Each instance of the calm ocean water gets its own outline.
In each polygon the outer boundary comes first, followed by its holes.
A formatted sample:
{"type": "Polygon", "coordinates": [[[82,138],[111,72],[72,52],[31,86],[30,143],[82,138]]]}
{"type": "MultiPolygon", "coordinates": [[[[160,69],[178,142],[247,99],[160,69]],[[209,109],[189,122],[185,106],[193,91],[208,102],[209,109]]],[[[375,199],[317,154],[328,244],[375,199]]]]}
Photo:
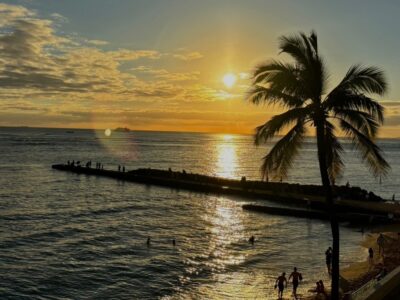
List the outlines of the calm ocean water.
{"type": "MultiPolygon", "coordinates": [[[[107,138],[102,131],[76,130],[69,132],[62,129],[0,128],[0,299],[268,299],[276,299],[276,293],[273,288],[274,279],[282,271],[290,272],[295,265],[303,274],[302,294],[311,287],[317,279],[328,281],[324,263],[324,251],[330,244],[330,226],[325,222],[259,214],[242,211],[241,205],[250,200],[232,196],[208,195],[61,172],[50,169],[51,164],[74,160],[102,162],[105,168],[116,169],[118,164],[125,165],[128,170],[143,167],[183,170],[235,178],[244,177],[258,179],[260,160],[267,148],[255,149],[250,136],[151,132],[114,133],[107,138]],[[256,238],[255,246],[250,246],[246,240],[253,234],[256,238]],[[151,247],[146,246],[147,235],[152,237],[151,247]],[[174,248],[171,242],[174,237],[178,243],[174,248]]],[[[391,173],[379,183],[351,152],[345,159],[347,170],[341,182],[364,187],[386,198],[391,198],[394,193],[400,198],[400,145],[398,140],[380,140],[381,144],[392,167],[391,173]]],[[[288,180],[303,183],[319,183],[315,144],[311,138],[305,146],[288,180]]],[[[357,244],[363,238],[356,229],[341,227],[342,264],[364,259],[366,255],[357,244]]]]}

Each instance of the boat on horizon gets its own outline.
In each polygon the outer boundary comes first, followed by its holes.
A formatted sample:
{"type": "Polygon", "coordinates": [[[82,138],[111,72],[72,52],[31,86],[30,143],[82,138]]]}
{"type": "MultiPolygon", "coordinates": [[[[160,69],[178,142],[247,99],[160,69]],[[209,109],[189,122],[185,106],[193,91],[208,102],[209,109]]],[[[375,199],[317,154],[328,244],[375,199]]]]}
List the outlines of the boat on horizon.
{"type": "Polygon", "coordinates": [[[113,131],[116,132],[130,132],[131,130],[127,127],[118,127],[113,131]]]}

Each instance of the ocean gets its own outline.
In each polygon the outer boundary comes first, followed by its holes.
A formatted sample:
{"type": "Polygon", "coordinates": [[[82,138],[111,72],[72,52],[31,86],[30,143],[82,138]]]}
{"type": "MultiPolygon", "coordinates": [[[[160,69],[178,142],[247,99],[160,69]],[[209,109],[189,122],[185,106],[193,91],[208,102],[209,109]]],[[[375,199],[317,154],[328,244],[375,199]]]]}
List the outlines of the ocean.
{"type": "MultiPolygon", "coordinates": [[[[117,170],[119,164],[129,170],[144,167],[179,170],[233,178],[259,179],[261,159],[271,145],[255,148],[251,136],[214,134],[157,132],[112,132],[111,136],[105,136],[104,131],[57,129],[14,128],[0,128],[0,299],[276,299],[275,278],[282,272],[289,274],[296,265],[303,277],[299,292],[305,294],[320,278],[328,284],[324,252],[331,242],[330,226],[328,222],[267,215],[243,211],[240,205],[252,202],[269,203],[263,200],[200,193],[125,182],[112,179],[66,173],[51,169],[50,165],[75,160],[104,163],[104,168],[117,170]],[[247,241],[253,234],[256,240],[253,247],[247,241]],[[146,238],[151,236],[151,246],[146,245],[146,238]],[[176,239],[176,246],[172,246],[172,239],[176,239]]],[[[349,142],[343,141],[348,152],[345,157],[346,173],[337,183],[360,186],[390,200],[394,194],[400,199],[400,140],[383,139],[378,141],[393,169],[386,178],[373,178],[351,149],[349,142]]],[[[315,140],[310,138],[306,141],[287,181],[320,184],[315,140]]],[[[357,228],[341,226],[341,266],[365,259],[368,253],[358,245],[364,237],[357,228]]]]}

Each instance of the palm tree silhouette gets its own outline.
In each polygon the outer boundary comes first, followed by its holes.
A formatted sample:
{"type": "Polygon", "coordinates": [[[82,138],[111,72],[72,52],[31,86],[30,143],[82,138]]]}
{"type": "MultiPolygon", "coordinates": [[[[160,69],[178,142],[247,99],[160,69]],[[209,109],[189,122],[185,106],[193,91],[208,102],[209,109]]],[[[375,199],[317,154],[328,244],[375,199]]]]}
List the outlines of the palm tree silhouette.
{"type": "Polygon", "coordinates": [[[338,130],[351,139],[355,148],[361,152],[362,158],[368,165],[373,175],[378,176],[386,174],[390,167],[383,157],[380,149],[374,142],[379,126],[383,124],[383,107],[377,102],[366,95],[369,94],[383,95],[387,89],[387,83],[383,71],[375,67],[365,67],[361,65],[355,65],[350,68],[341,82],[331,92],[326,92],[328,75],[324,63],[318,51],[317,36],[314,31],[308,36],[303,33],[280,37],[279,47],[282,53],[286,53],[295,60],[291,63],[275,60],[259,65],[254,71],[252,84],[247,96],[248,100],[255,104],[279,105],[286,109],[284,113],[276,115],[264,124],[256,128],[255,141],[256,145],[267,142],[280,133],[287,132],[284,136],[278,140],[263,160],[261,169],[263,178],[273,177],[278,178],[286,177],[295,157],[299,150],[306,136],[307,126],[315,127],[317,143],[320,174],[326,197],[326,208],[330,215],[330,219],[333,243],[332,270],[332,299],[339,299],[339,228],[334,203],[332,189],[335,179],[342,173],[344,165],[341,157],[344,149],[337,136],[338,130]]]}

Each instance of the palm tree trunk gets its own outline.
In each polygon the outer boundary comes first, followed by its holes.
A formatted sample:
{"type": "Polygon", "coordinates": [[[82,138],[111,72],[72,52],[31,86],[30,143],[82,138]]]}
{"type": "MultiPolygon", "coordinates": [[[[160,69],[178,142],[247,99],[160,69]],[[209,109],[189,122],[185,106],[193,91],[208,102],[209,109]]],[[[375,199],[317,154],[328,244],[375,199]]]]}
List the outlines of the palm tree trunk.
{"type": "Polygon", "coordinates": [[[331,299],[335,300],[339,300],[339,241],[340,243],[339,234],[339,226],[336,214],[336,210],[333,199],[332,188],[327,168],[326,155],[327,152],[325,140],[325,136],[324,121],[321,121],[316,124],[317,134],[318,159],[319,161],[320,173],[323,186],[325,191],[326,197],[327,208],[329,212],[330,216],[330,220],[333,244],[332,245],[332,262],[331,299]]]}

